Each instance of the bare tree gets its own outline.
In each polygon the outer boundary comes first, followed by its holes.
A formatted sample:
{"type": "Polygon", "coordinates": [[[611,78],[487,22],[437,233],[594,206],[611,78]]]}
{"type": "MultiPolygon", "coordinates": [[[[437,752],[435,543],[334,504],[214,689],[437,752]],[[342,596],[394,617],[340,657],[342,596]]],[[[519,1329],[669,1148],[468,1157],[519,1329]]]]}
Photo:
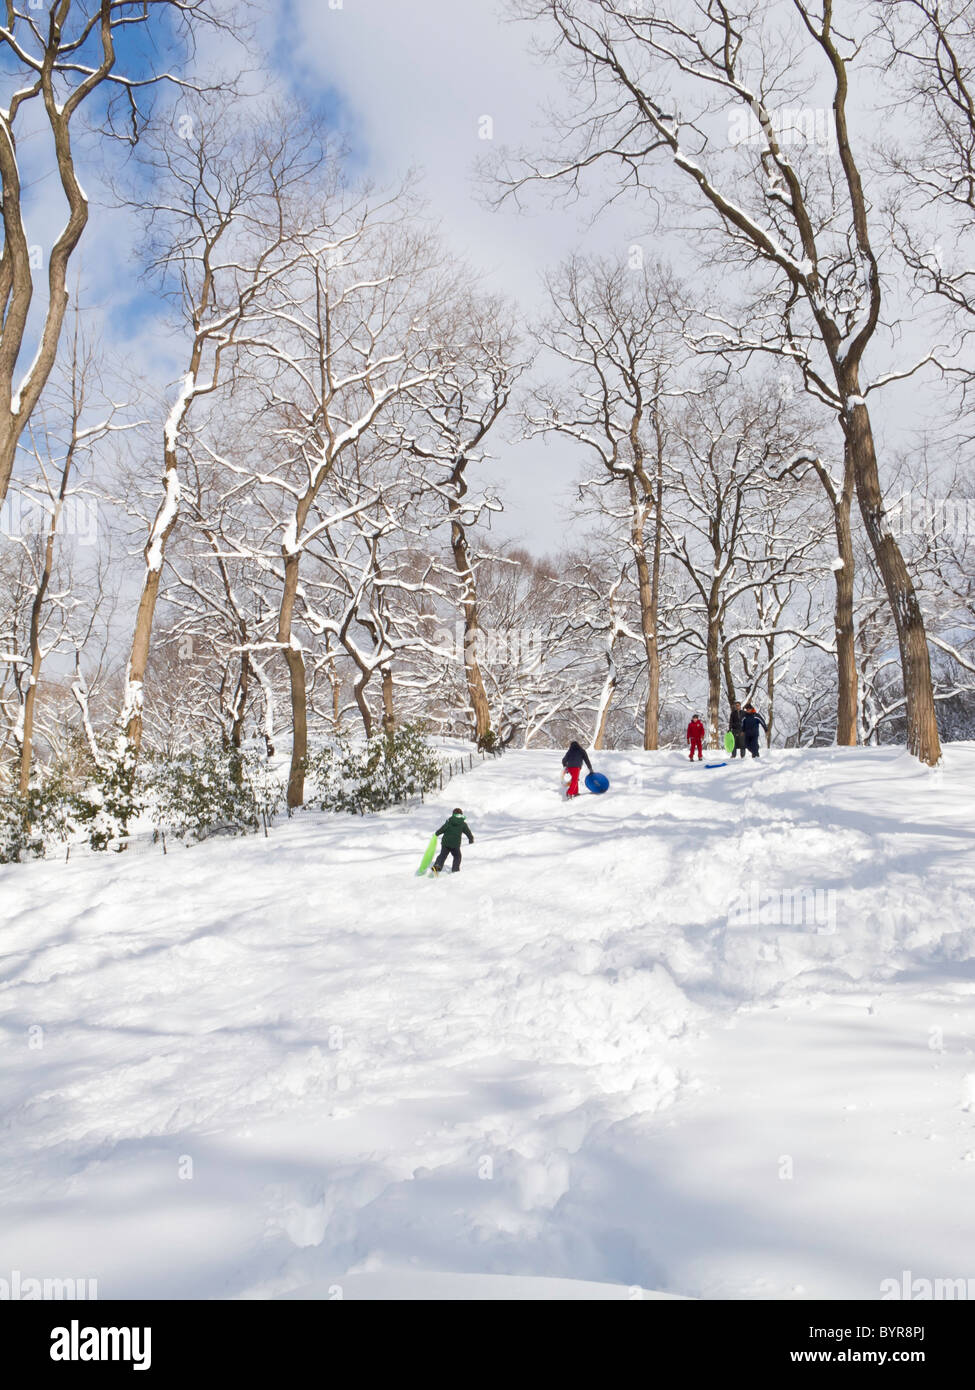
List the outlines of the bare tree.
{"type": "MultiPolygon", "coordinates": [[[[266,414],[276,434],[279,455],[264,480],[278,492],[280,549],[283,577],[276,641],[288,667],[292,702],[293,738],[288,805],[302,805],[308,742],[306,664],[295,630],[302,558],[309,546],[337,518],[318,507],[324,488],[340,461],[359,446],[393,407],[443,370],[441,346],[432,327],[452,290],[451,275],[443,270],[443,250],[431,236],[414,230],[407,220],[408,207],[397,197],[375,205],[360,194],[325,209],[327,224],[303,236],[301,256],[274,278],[261,308],[260,343],[253,348],[253,360],[266,396],[266,414]]],[[[366,503],[360,496],[352,507],[359,512],[366,503]]]]}
{"type": "Polygon", "coordinates": [[[73,131],[79,111],[90,104],[103,87],[125,100],[130,140],[136,139],[139,129],[138,93],[162,81],[180,82],[175,72],[152,68],[152,54],[170,44],[178,52],[203,24],[220,27],[229,38],[233,32],[212,0],[143,0],[138,6],[119,0],[51,0],[19,9],[9,0],[0,38],[11,95],[0,112],[0,185],[2,189],[3,246],[0,265],[0,505],[7,494],[19,442],[54,367],[68,301],[67,278],[69,263],[89,220],[89,203],[77,175],[73,131]],[[50,249],[47,264],[47,299],[39,329],[31,317],[35,286],[23,204],[23,178],[18,155],[18,136],[38,99],[52,140],[54,165],[67,210],[64,222],[50,249]],[[144,28],[147,40],[137,46],[127,36],[127,51],[138,54],[139,77],[127,74],[120,65],[116,42],[124,29],[144,28]],[[25,344],[37,334],[36,354],[15,389],[14,383],[25,344]]]}
{"type": "MultiPolygon", "coordinates": [[[[730,650],[738,636],[732,627],[734,613],[742,600],[780,584],[787,589],[806,548],[816,542],[805,515],[786,526],[781,481],[770,485],[768,475],[794,454],[797,440],[804,436],[804,424],[775,394],[735,379],[706,381],[671,420],[672,443],[667,463],[668,486],[671,496],[664,517],[667,552],[684,571],[690,584],[690,602],[681,618],[685,641],[705,655],[708,687],[708,746],[717,747],[721,725],[720,695],[723,676],[733,699],[730,650]],[[775,503],[769,494],[778,491],[775,503]]],[[[776,614],[775,623],[756,634],[764,639],[781,630],[782,609],[776,614]]]]}
{"type": "Polygon", "coordinates": [[[460,322],[445,325],[444,338],[452,343],[443,370],[417,394],[418,418],[410,427],[408,451],[427,466],[421,485],[441,497],[448,513],[455,583],[460,587],[459,603],[464,629],[464,667],[473,718],[473,738],[480,741],[492,728],[491,708],[477,656],[478,610],[476,568],[469,534],[487,510],[499,510],[499,503],[481,493],[472,496],[469,469],[483,461],[482,445],[508,406],[513,388],[522,370],[511,310],[500,301],[468,294],[458,307],[451,306],[450,316],[460,322]]]}
{"type": "Polygon", "coordinates": [[[858,677],[856,657],[854,611],[855,579],[855,552],[851,521],[851,511],[854,492],[854,476],[848,448],[845,448],[842,474],[838,479],[829,463],[818,451],[800,450],[776,478],[791,474],[800,480],[812,470],[817,477],[829,504],[836,549],[831,566],[834,585],[834,632],[837,679],[836,741],[839,746],[853,746],[857,743],[858,677]]]}
{"type": "Polygon", "coordinates": [[[911,575],[887,520],[867,396],[883,382],[864,382],[864,357],[880,326],[883,295],[880,266],[871,235],[871,210],[849,124],[850,83],[862,46],[834,26],[834,0],[791,0],[774,29],[766,23],[766,7],[699,0],[656,0],[647,7],[624,0],[518,0],[520,14],[547,23],[554,49],[566,60],[579,107],[566,123],[568,150],[513,181],[516,189],[530,179],[556,180],[575,188],[594,165],[611,166],[622,185],[643,193],[651,183],[658,164],[668,162],[730,257],[746,268],[762,288],[766,334],[755,339],[751,349],[786,355],[800,365],[807,388],[834,409],[846,442],[858,503],[896,625],[907,710],[907,747],[924,762],[937,763],[940,747],[924,619],[911,575]],[[777,109],[805,100],[815,57],[829,92],[829,134],[840,164],[836,178],[820,161],[804,161],[783,136],[777,109]],[[730,110],[755,121],[754,144],[744,151],[714,135],[714,116],[730,110]]]}
{"type": "Polygon", "coordinates": [[[808,645],[827,652],[833,645],[824,629],[822,574],[826,535],[829,529],[818,488],[783,488],[777,479],[761,500],[763,522],[747,560],[750,576],[762,580],[751,588],[750,595],[754,603],[755,626],[742,614],[736,614],[737,626],[730,634],[725,630],[723,658],[727,696],[730,703],[738,697],[733,672],[738,666],[744,681],[743,697],[753,701],[764,686],[767,745],[771,745],[777,694],[782,679],[790,672],[796,652],[808,645]]]}
{"type": "MultiPolygon", "coordinates": [[[[62,647],[72,626],[77,627],[77,610],[83,605],[79,587],[65,581],[65,590],[53,597],[65,620],[56,636],[43,639],[51,593],[50,587],[57,560],[57,549],[65,508],[81,496],[76,490],[72,499],[73,476],[79,455],[91,450],[111,431],[126,426],[114,423],[119,408],[111,404],[103,420],[89,420],[91,397],[97,385],[97,370],[94,351],[83,335],[80,320],[76,314],[71,343],[71,357],[64,389],[64,401],[52,402],[51,414],[63,406],[63,428],[47,428],[43,420],[31,427],[31,452],[37,470],[31,485],[31,493],[47,517],[42,543],[36,548],[24,543],[33,578],[26,648],[27,661],[15,667],[21,704],[16,727],[20,752],[19,791],[26,796],[30,782],[36,702],[43,660],[51,651],[62,647]]],[[[74,643],[77,652],[84,646],[84,639],[75,634],[74,643]]],[[[92,614],[84,622],[90,629],[92,614]]]]}
{"type": "Polygon", "coordinates": [[[152,268],[176,299],[189,341],[187,371],[162,431],[163,494],[150,526],[144,551],[145,571],[133,633],[123,704],[119,717],[126,747],[138,753],[142,735],[143,687],[167,544],[178,519],[180,503],[180,435],[187,427],[193,404],[221,388],[225,369],[235,363],[239,336],[254,313],[255,302],[284,264],[293,263],[301,254],[289,205],[323,157],[314,133],[297,133],[295,120],[276,110],[257,117],[249,127],[229,120],[226,106],[197,103],[187,126],[177,112],[145,143],[142,161],[157,181],[151,201],[145,204],[152,268]]]}
{"type": "Polygon", "coordinates": [[[625,588],[629,561],[628,557],[608,570],[596,560],[574,564],[569,578],[562,581],[571,595],[573,611],[570,621],[576,631],[583,630],[590,642],[598,643],[603,649],[604,667],[603,680],[593,725],[592,747],[599,751],[605,746],[611,710],[621,682],[620,649],[629,631],[625,588]]]}
{"type": "Polygon", "coordinates": [[[911,117],[912,137],[908,148],[888,139],[884,144],[887,164],[895,179],[888,204],[895,244],[922,292],[940,297],[965,335],[975,326],[975,273],[966,254],[975,225],[975,26],[968,0],[879,0],[882,28],[887,47],[882,66],[886,83],[896,83],[893,112],[911,117]]]}
{"type": "Polygon", "coordinates": [[[643,747],[659,747],[660,652],[658,639],[664,464],[667,445],[667,403],[680,394],[675,373],[683,353],[678,322],[674,315],[675,284],[659,265],[637,273],[620,263],[574,258],[547,282],[553,312],[538,334],[542,342],[569,373],[567,384],[539,390],[528,416],[531,433],[558,433],[578,441],[598,459],[601,475],[587,482],[586,489],[595,496],[605,489],[625,513],[639,601],[639,623],[648,674],[643,723],[643,747]]]}

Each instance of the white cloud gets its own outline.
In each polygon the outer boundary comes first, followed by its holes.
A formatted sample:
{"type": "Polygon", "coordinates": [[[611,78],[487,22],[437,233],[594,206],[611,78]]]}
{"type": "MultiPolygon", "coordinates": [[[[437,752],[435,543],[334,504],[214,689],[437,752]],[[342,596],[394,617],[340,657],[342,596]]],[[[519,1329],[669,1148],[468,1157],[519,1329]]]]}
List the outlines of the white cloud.
{"type": "MultiPolygon", "coordinates": [[[[540,274],[575,249],[623,255],[634,238],[635,209],[612,209],[592,228],[592,206],[552,206],[539,193],[529,193],[525,212],[508,203],[497,209],[486,206],[487,185],[476,175],[479,161],[494,150],[542,149],[546,141],[543,112],[560,94],[560,72],[539,62],[531,51],[530,26],[506,19],[503,0],[346,0],[334,10],[320,0],[295,0],[291,9],[298,32],[287,37],[300,57],[301,85],[335,90],[363,171],[380,182],[395,183],[412,167],[421,174],[420,189],[451,248],[484,275],[487,287],[516,300],[527,317],[540,310],[540,274]]],[[[545,448],[540,442],[512,445],[493,440],[492,449],[501,456],[491,472],[507,507],[494,529],[541,552],[564,544],[561,505],[568,500],[578,461],[565,446],[545,448]]]]}

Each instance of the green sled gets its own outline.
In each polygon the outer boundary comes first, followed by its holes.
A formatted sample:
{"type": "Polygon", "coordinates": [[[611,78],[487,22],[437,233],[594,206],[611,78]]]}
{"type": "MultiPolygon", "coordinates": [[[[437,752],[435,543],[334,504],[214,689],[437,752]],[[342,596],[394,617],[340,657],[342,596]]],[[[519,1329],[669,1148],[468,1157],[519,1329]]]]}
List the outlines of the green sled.
{"type": "Polygon", "coordinates": [[[734,751],[736,745],[735,742],[735,734],[729,730],[724,737],[724,745],[726,752],[731,753],[734,751]]]}
{"type": "Polygon", "coordinates": [[[417,876],[424,875],[432,862],[436,853],[438,844],[437,835],[433,834],[426,848],[417,871],[417,876]]]}

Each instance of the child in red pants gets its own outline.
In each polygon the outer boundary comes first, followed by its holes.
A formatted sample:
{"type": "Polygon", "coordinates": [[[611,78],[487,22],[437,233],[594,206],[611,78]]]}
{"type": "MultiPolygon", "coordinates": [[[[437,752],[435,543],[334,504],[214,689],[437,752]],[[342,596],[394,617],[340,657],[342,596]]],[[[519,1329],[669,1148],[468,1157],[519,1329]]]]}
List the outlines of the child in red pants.
{"type": "Polygon", "coordinates": [[[567,798],[577,797],[579,793],[578,785],[581,768],[583,764],[588,767],[590,774],[593,769],[587,753],[583,747],[576,741],[572,741],[562,760],[562,766],[569,772],[570,780],[566,794],[567,798]]]}
{"type": "Polygon", "coordinates": [[[699,761],[703,759],[702,751],[705,728],[698,715],[695,715],[687,728],[687,741],[690,747],[689,760],[693,761],[694,755],[696,750],[699,761]]]}

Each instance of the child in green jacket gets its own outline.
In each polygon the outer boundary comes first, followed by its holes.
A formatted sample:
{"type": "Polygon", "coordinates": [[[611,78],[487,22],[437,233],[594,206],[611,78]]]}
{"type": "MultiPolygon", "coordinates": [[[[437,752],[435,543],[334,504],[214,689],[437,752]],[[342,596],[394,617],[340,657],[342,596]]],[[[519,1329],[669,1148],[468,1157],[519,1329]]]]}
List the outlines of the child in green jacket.
{"type": "Polygon", "coordinates": [[[432,868],[432,873],[437,874],[443,869],[448,853],[452,856],[452,873],[459,873],[462,856],[461,847],[462,836],[466,835],[470,843],[474,843],[474,837],[468,826],[462,808],[454,808],[452,814],[435,833],[442,838],[440,852],[432,868]]]}

